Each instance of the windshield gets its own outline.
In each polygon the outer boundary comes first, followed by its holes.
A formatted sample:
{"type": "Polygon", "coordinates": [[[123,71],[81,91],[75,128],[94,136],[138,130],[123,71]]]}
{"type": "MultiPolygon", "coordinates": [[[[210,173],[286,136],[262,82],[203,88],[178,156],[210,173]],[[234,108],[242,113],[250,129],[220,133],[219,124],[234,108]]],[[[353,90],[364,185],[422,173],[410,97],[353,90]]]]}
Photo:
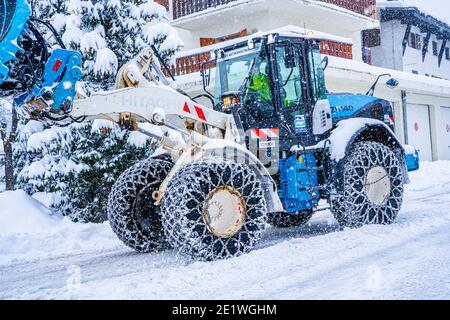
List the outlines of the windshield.
{"type": "Polygon", "coordinates": [[[251,51],[247,50],[241,54],[238,50],[227,54],[227,55],[224,59],[218,60],[218,66],[216,72],[215,95],[218,100],[223,94],[228,92],[239,91],[246,78],[249,74],[255,58],[259,50],[255,49],[251,51]]]}

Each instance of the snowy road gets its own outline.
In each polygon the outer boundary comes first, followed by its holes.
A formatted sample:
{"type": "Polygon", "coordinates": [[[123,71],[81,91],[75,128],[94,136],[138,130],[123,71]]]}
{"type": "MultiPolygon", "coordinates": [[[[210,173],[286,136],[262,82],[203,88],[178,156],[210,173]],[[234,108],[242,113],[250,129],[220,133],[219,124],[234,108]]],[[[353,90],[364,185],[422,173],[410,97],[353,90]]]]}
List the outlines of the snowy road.
{"type": "Polygon", "coordinates": [[[160,299],[355,299],[363,298],[388,299],[450,299],[450,162],[424,163],[421,171],[411,174],[412,184],[407,187],[404,206],[396,224],[389,226],[367,226],[361,229],[340,231],[335,221],[328,212],[316,216],[307,227],[284,230],[270,229],[265,235],[260,247],[250,254],[234,259],[209,263],[193,263],[179,257],[172,251],[151,255],[136,254],[121,245],[112,234],[107,225],[72,227],[68,221],[58,222],[47,232],[0,235],[0,298],[65,299],[107,298],[160,299]],[[18,248],[17,242],[23,243],[18,248]]]}

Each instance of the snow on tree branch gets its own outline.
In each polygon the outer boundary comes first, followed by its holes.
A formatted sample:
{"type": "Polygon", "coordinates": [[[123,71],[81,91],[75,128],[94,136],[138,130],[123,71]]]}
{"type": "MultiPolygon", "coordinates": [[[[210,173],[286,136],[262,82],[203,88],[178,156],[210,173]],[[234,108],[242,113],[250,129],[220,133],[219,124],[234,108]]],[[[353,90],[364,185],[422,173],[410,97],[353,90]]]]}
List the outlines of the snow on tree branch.
{"type": "Polygon", "coordinates": [[[78,50],[83,54],[84,66],[86,75],[85,80],[91,83],[98,89],[110,89],[114,83],[114,76],[121,66],[147,46],[154,45],[159,51],[162,57],[169,63],[174,63],[173,55],[183,47],[183,43],[174,28],[170,26],[167,11],[165,7],[151,0],[140,1],[130,0],[44,0],[38,4],[38,12],[41,18],[51,20],[57,30],[62,33],[62,40],[70,49],[78,50]]]}

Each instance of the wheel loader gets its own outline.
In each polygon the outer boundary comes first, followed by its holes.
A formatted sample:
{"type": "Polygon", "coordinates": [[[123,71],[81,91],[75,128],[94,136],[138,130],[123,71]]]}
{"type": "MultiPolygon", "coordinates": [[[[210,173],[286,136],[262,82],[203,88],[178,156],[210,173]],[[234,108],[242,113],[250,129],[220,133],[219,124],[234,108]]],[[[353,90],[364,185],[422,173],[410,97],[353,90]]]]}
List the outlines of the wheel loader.
{"type": "MultiPolygon", "coordinates": [[[[257,245],[263,231],[270,225],[277,227],[291,227],[304,225],[316,211],[329,209],[342,227],[358,227],[368,224],[390,224],[394,222],[402,205],[404,185],[409,182],[405,151],[393,130],[393,111],[390,102],[373,97],[373,88],[367,95],[331,94],[326,89],[324,73],[328,61],[320,56],[319,44],[321,39],[293,32],[260,33],[216,51],[213,59],[204,65],[202,73],[206,90],[213,71],[216,80],[214,93],[204,91],[205,106],[176,88],[161,69],[164,65],[155,51],[148,47],[118,71],[116,90],[84,96],[77,91],[77,83],[82,76],[80,54],[66,49],[53,28],[47,22],[33,18],[26,0],[0,0],[0,11],[7,13],[0,30],[0,81],[1,95],[14,95],[17,109],[34,119],[60,125],[86,120],[107,119],[129,130],[136,130],[159,141],[160,147],[152,157],[136,164],[124,172],[112,189],[108,203],[108,217],[112,229],[127,246],[139,252],[151,252],[172,248],[196,260],[207,261],[235,257],[249,252],[257,245]],[[54,50],[41,33],[42,27],[52,34],[59,48],[54,50]]],[[[386,83],[393,88],[398,84],[393,78],[386,83]]]]}

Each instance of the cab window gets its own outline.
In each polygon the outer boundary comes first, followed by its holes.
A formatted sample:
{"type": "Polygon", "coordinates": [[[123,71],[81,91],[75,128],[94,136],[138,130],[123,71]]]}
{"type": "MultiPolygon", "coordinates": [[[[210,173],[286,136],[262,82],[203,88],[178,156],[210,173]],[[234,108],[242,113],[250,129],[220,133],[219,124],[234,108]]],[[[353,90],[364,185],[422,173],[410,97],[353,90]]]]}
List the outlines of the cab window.
{"type": "Polygon", "coordinates": [[[251,70],[244,100],[245,104],[253,116],[265,118],[272,117],[274,113],[274,106],[272,96],[270,74],[270,70],[267,53],[264,49],[255,61],[251,70]]]}
{"type": "Polygon", "coordinates": [[[301,65],[301,58],[300,51],[295,49],[294,47],[282,46],[276,48],[276,59],[278,66],[278,75],[277,79],[280,90],[281,100],[282,98],[281,105],[283,109],[296,107],[299,107],[302,101],[301,65]]]}
{"type": "Polygon", "coordinates": [[[307,132],[306,112],[303,93],[304,87],[302,75],[302,55],[300,47],[292,45],[284,45],[276,48],[277,73],[278,73],[276,78],[280,92],[280,112],[282,113],[286,126],[282,127],[282,131],[288,129],[286,133],[291,136],[294,135],[296,136],[306,134],[307,132]]]}
{"type": "Polygon", "coordinates": [[[322,58],[320,52],[320,47],[316,44],[311,46],[308,54],[308,58],[310,66],[311,87],[312,89],[313,100],[316,101],[327,98],[327,92],[325,84],[325,76],[324,71],[322,65],[322,58]]]}

